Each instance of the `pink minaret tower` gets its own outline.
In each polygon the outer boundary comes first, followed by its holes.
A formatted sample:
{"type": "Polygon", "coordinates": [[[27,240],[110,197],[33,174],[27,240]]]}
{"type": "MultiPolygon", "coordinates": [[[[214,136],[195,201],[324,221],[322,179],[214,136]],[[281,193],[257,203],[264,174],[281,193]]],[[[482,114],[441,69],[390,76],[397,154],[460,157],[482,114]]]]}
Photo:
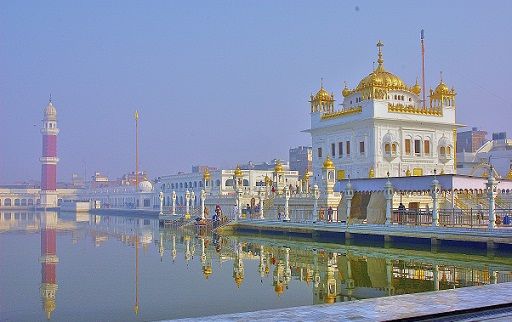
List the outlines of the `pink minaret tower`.
{"type": "Polygon", "coordinates": [[[57,113],[55,108],[52,103],[51,96],[48,104],[44,111],[44,117],[41,132],[43,141],[42,142],[42,156],[40,160],[42,164],[41,179],[41,208],[54,208],[58,206],[58,198],[56,188],[56,170],[59,159],[57,157],[57,137],[59,130],[57,127],[57,113]]]}

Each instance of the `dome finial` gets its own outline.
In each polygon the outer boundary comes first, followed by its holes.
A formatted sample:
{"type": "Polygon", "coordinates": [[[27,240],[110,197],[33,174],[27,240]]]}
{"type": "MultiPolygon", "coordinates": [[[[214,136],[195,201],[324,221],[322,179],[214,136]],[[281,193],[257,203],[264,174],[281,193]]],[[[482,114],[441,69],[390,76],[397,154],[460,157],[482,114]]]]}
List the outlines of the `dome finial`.
{"type": "Polygon", "coordinates": [[[440,71],[440,83],[443,83],[443,71],[440,71]]]}
{"type": "Polygon", "coordinates": [[[52,103],[52,95],[50,92],[49,97],[49,103],[52,103]]]}
{"type": "Polygon", "coordinates": [[[321,89],[323,89],[323,77],[321,77],[321,89]]]}
{"type": "Polygon", "coordinates": [[[379,65],[378,68],[381,67],[382,67],[384,61],[382,56],[382,47],[385,45],[379,40],[376,46],[378,47],[378,59],[377,61],[379,65]]]}

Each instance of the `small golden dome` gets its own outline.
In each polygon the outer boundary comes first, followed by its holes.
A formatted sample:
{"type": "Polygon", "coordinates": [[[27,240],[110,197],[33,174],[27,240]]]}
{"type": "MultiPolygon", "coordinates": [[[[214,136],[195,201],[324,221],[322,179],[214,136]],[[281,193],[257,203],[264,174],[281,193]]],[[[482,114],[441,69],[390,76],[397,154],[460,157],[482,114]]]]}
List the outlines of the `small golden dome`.
{"type": "Polygon", "coordinates": [[[323,164],[323,168],[326,169],[334,169],[335,167],[333,162],[330,157],[327,157],[323,164]]]}
{"type": "Polygon", "coordinates": [[[239,288],[243,281],[244,277],[240,274],[236,274],[235,279],[234,277],[235,283],[237,286],[239,288]]]}
{"type": "Polygon", "coordinates": [[[284,292],[284,288],[282,283],[279,283],[275,285],[274,289],[275,293],[279,296],[284,292]]]}
{"type": "Polygon", "coordinates": [[[375,172],[373,167],[372,166],[369,170],[368,174],[368,178],[374,178],[375,176],[375,172]]]}
{"type": "Polygon", "coordinates": [[[274,172],[284,172],[284,168],[280,161],[278,161],[280,160],[276,161],[274,169],[274,172]]]}
{"type": "Polygon", "coordinates": [[[317,93],[314,98],[315,100],[320,101],[329,101],[333,99],[332,95],[327,92],[322,86],[321,88],[317,93]]]}
{"type": "Polygon", "coordinates": [[[203,269],[203,274],[206,280],[207,279],[208,279],[211,274],[212,274],[212,270],[211,266],[205,266],[203,269]]]}
{"type": "Polygon", "coordinates": [[[237,165],[237,167],[234,172],[235,177],[243,177],[243,173],[239,165],[237,165]]]}
{"type": "Polygon", "coordinates": [[[506,179],[511,180],[512,180],[512,167],[508,172],[506,176],[506,179]]]}
{"type": "Polygon", "coordinates": [[[443,95],[443,96],[450,95],[455,95],[455,91],[453,88],[451,89],[441,80],[440,82],[433,92],[434,96],[438,96],[443,95]]]}
{"type": "Polygon", "coordinates": [[[273,182],[271,178],[267,175],[266,175],[264,179],[266,185],[272,185],[273,182]]]}
{"type": "Polygon", "coordinates": [[[203,179],[207,181],[211,179],[211,175],[208,169],[209,168],[206,168],[203,173],[203,179]]]}
{"type": "Polygon", "coordinates": [[[413,93],[417,95],[419,95],[421,92],[421,86],[418,84],[417,79],[415,85],[412,86],[410,90],[413,93]]]}
{"type": "Polygon", "coordinates": [[[352,92],[347,86],[345,82],[345,85],[342,91],[342,96],[345,97],[349,96],[352,92]]]}

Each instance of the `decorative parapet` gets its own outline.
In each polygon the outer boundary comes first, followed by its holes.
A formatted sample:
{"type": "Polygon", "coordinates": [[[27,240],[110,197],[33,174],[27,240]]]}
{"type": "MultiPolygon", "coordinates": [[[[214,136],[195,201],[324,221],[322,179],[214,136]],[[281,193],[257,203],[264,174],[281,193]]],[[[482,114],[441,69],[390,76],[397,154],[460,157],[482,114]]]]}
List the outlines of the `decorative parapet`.
{"type": "Polygon", "coordinates": [[[416,107],[412,105],[396,104],[388,103],[388,112],[395,113],[401,113],[421,115],[435,116],[439,116],[439,117],[443,116],[443,113],[442,108],[430,108],[416,107]]]}
{"type": "Polygon", "coordinates": [[[342,109],[342,110],[330,113],[325,113],[321,115],[321,119],[324,120],[347,116],[350,115],[360,113],[362,112],[362,106],[355,106],[357,107],[353,107],[342,109]]]}

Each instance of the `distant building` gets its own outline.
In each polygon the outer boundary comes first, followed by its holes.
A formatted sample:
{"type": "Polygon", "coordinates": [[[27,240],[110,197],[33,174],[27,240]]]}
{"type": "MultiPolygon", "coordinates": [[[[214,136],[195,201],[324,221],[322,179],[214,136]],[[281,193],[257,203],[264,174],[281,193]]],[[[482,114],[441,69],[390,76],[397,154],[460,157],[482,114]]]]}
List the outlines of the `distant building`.
{"type": "Polygon", "coordinates": [[[289,151],[289,163],[291,171],[298,171],[300,176],[303,176],[307,171],[312,172],[312,147],[304,146],[300,146],[295,148],[291,148],[289,151]]]}
{"type": "Polygon", "coordinates": [[[192,166],[192,173],[200,173],[202,174],[206,169],[210,171],[214,171],[217,170],[217,167],[213,167],[204,165],[194,165],[196,166],[192,166]]]}
{"type": "Polygon", "coordinates": [[[487,140],[486,138],[487,132],[480,130],[476,127],[474,127],[470,130],[462,131],[457,133],[457,144],[456,151],[457,153],[462,152],[468,152],[472,153],[477,151],[487,140]]]}
{"type": "Polygon", "coordinates": [[[469,152],[463,152],[457,153],[457,170],[458,174],[479,176],[487,176],[487,169],[485,166],[489,161],[494,167],[497,173],[503,178],[512,179],[512,139],[508,139],[506,132],[492,133],[492,140],[489,140],[473,153],[469,152]]]}
{"type": "Polygon", "coordinates": [[[72,179],[71,183],[73,187],[78,188],[83,188],[85,187],[85,183],[84,178],[80,176],[77,174],[72,174],[72,179]]]}
{"type": "Polygon", "coordinates": [[[284,169],[288,171],[289,167],[288,163],[282,160],[276,159],[274,159],[269,162],[264,162],[254,163],[253,161],[249,161],[248,163],[239,165],[242,170],[254,170],[269,171],[273,171],[276,164],[278,162],[282,165],[284,169]]]}

